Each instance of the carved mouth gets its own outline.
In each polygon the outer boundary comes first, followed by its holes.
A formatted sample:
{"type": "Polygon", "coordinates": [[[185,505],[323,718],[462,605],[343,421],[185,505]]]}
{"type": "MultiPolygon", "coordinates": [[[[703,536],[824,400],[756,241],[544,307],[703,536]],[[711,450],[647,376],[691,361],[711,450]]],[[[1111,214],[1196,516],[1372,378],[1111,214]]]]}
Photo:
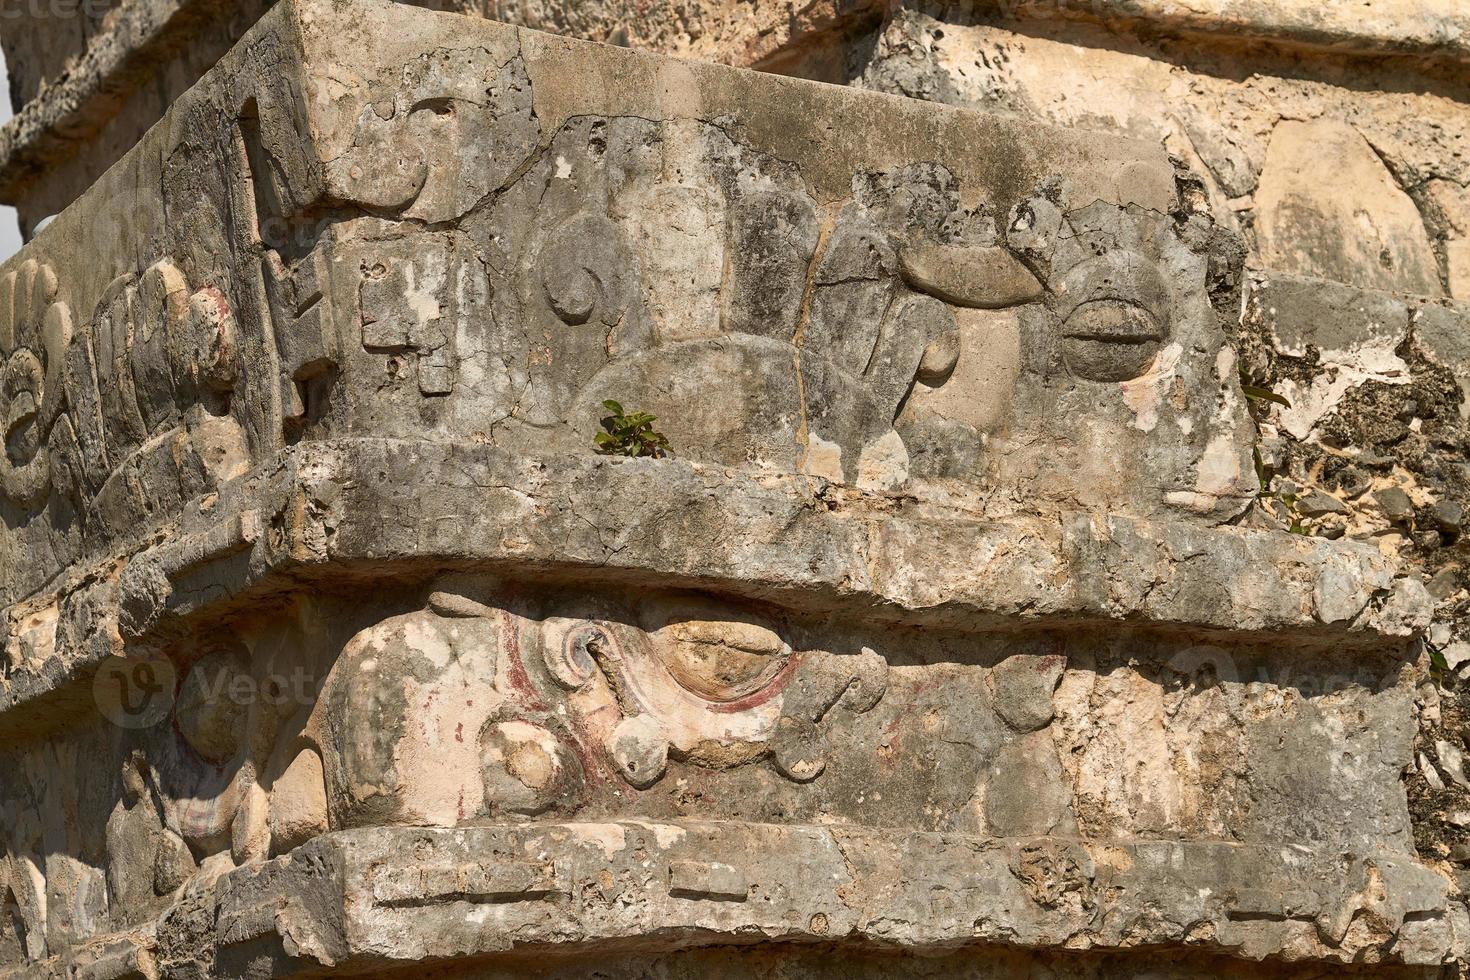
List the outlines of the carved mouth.
{"type": "Polygon", "coordinates": [[[1117,299],[1097,299],[1080,305],[1066,318],[1063,335],[1070,339],[1127,344],[1131,343],[1160,342],[1163,338],[1163,332],[1158,322],[1148,310],[1125,300],[1117,299]]]}
{"type": "Polygon", "coordinates": [[[1080,305],[1065,321],[1062,347],[1063,357],[1073,375],[1095,381],[1114,382],[1128,381],[1146,372],[1161,347],[1164,332],[1150,311],[1128,301],[1117,299],[1099,299],[1080,305]]]}

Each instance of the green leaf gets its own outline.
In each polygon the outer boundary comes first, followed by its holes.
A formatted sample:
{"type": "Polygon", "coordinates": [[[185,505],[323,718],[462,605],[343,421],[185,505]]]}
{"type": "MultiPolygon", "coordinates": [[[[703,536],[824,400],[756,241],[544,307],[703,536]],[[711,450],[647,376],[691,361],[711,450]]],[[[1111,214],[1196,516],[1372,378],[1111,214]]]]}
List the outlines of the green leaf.
{"type": "Polygon", "coordinates": [[[1292,405],[1285,397],[1268,389],[1250,385],[1242,385],[1242,391],[1248,399],[1271,402],[1288,408],[1292,405]]]}
{"type": "Polygon", "coordinates": [[[669,444],[665,436],[652,428],[657,417],[647,412],[626,413],[621,403],[611,399],[603,401],[603,406],[612,414],[599,421],[605,432],[595,434],[595,444],[599,453],[610,455],[663,457],[669,444]]]}
{"type": "Polygon", "coordinates": [[[1431,666],[1433,670],[1441,674],[1448,671],[1449,667],[1446,658],[1441,650],[1428,645],[1431,666]]]}

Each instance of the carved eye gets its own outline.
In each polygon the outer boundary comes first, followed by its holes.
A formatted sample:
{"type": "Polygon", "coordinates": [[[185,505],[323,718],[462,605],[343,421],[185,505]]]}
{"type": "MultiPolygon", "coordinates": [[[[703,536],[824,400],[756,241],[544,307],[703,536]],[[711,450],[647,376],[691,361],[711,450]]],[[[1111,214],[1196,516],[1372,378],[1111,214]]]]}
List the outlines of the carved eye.
{"type": "Polygon", "coordinates": [[[601,627],[591,624],[587,624],[569,633],[558,646],[547,651],[546,658],[547,666],[554,678],[564,687],[570,690],[579,689],[591,680],[596,670],[596,657],[606,655],[611,648],[611,641],[601,627]]]}
{"type": "Polygon", "coordinates": [[[790,647],[772,630],[756,622],[727,619],[686,618],[674,620],[652,634],[665,666],[677,682],[687,690],[709,701],[726,702],[738,700],[758,691],[774,678],[790,656],[790,647]]]}

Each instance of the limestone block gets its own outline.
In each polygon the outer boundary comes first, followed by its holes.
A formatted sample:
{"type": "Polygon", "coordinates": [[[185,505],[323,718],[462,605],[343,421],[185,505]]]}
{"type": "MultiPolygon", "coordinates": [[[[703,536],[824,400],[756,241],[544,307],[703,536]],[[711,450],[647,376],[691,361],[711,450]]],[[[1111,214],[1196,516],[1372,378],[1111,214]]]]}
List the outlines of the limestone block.
{"type": "Polygon", "coordinates": [[[1409,334],[1411,314],[1408,302],[1395,295],[1317,279],[1273,275],[1254,278],[1242,322],[1265,331],[1275,351],[1293,358],[1315,357],[1315,370],[1309,379],[1287,381],[1279,387],[1290,405],[1272,409],[1285,430],[1299,438],[1306,438],[1342,401],[1349,392],[1369,381],[1398,386],[1410,382],[1410,370],[1398,351],[1409,334]]]}
{"type": "Polygon", "coordinates": [[[1396,182],[1366,140],[1349,125],[1329,121],[1301,122],[1286,120],[1274,128],[1256,194],[1259,252],[1267,266],[1285,272],[1356,284],[1363,287],[1436,296],[1444,295],[1437,262],[1418,210],[1396,182]]]}

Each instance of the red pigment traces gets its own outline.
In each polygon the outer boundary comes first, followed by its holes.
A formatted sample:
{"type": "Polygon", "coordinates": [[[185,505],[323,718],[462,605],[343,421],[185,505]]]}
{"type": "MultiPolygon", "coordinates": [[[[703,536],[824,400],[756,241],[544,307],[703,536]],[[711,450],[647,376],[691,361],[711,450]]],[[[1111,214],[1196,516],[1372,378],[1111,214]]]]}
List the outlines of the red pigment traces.
{"type": "Polygon", "coordinates": [[[593,754],[590,748],[584,741],[579,731],[568,730],[565,738],[558,739],[569,749],[579,762],[583,771],[584,783],[589,795],[597,787],[609,782],[610,770],[604,765],[602,760],[593,754]]]}
{"type": "Polygon", "coordinates": [[[231,316],[232,310],[227,296],[219,289],[215,287],[206,287],[199,291],[208,295],[212,300],[218,304],[222,320],[231,316]]]}
{"type": "Polygon", "coordinates": [[[547,705],[541,699],[525,669],[519,645],[519,637],[514,629],[507,628],[507,624],[502,623],[501,636],[502,651],[507,657],[509,668],[508,672],[510,683],[516,691],[524,696],[526,706],[534,710],[543,711],[548,710],[547,705]]]}
{"type": "Polygon", "coordinates": [[[710,704],[710,709],[718,713],[737,713],[762,704],[781,693],[788,686],[803,658],[794,653],[777,675],[763,688],[739,700],[721,703],[717,702],[710,704]]]}

